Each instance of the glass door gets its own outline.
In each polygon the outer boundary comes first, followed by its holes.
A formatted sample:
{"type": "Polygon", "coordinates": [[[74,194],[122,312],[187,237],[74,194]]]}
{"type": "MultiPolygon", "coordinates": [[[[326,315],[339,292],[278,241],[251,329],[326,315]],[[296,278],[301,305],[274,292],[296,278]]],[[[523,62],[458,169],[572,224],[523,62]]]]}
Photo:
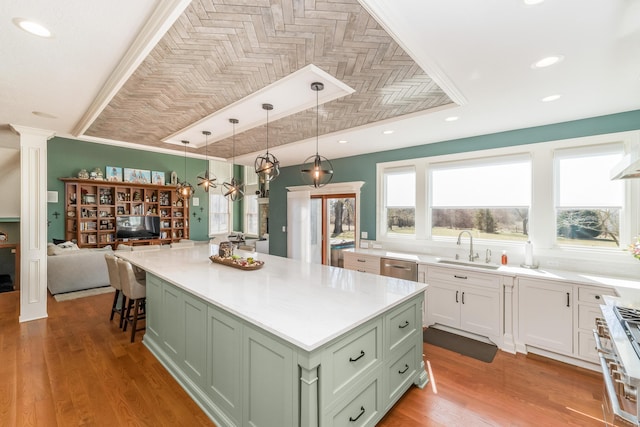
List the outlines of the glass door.
{"type": "Polygon", "coordinates": [[[355,244],[356,229],[355,194],[341,194],[339,195],[324,195],[312,196],[311,202],[312,206],[311,213],[311,241],[312,261],[327,265],[343,267],[343,250],[353,248],[355,244]]]}

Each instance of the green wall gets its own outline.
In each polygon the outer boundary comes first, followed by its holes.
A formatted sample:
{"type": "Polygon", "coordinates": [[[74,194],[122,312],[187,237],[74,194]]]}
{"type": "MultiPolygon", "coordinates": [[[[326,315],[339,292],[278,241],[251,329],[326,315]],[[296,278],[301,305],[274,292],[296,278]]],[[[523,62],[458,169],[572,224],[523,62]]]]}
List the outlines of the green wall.
{"type": "MultiPolygon", "coordinates": [[[[47,150],[48,178],[48,191],[58,191],[58,203],[48,203],[48,210],[47,217],[50,222],[48,229],[48,242],[54,238],[61,239],[64,235],[64,183],[57,178],[64,177],[77,177],[77,173],[83,168],[90,172],[97,167],[102,168],[103,172],[106,166],[114,166],[161,171],[165,172],[167,181],[170,180],[170,171],[176,171],[180,180],[184,179],[185,163],[184,156],[163,154],[146,151],[87,142],[65,138],[55,137],[48,142],[47,150]],[[60,213],[56,219],[54,213],[60,213]]],[[[190,238],[194,240],[208,240],[208,201],[205,192],[197,187],[197,175],[206,169],[206,163],[204,159],[197,159],[187,158],[186,162],[187,174],[187,179],[196,189],[194,197],[200,197],[200,206],[196,207],[190,206],[190,238]]]]}
{"type": "MultiPolygon", "coordinates": [[[[361,191],[360,231],[366,231],[370,240],[376,239],[376,167],[377,163],[458,153],[520,145],[634,130],[640,129],[640,110],[593,118],[466,138],[440,142],[407,148],[331,160],[335,171],[332,183],[355,181],[366,181],[361,191]]],[[[281,169],[280,177],[270,183],[269,218],[269,227],[270,253],[274,255],[285,256],[287,252],[286,233],[282,233],[282,227],[286,225],[287,213],[286,186],[304,185],[299,176],[299,165],[281,169]]]]}

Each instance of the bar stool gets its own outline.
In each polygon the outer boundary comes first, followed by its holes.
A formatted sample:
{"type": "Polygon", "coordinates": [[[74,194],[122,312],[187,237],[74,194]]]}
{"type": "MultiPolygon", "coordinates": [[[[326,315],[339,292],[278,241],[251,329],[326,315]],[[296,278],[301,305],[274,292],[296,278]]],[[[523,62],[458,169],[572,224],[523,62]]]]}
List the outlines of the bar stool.
{"type": "Polygon", "coordinates": [[[145,306],[146,300],[146,279],[137,278],[130,263],[121,259],[117,259],[120,279],[124,295],[128,298],[128,302],[126,306],[126,313],[124,321],[123,331],[126,331],[128,323],[131,323],[131,342],[134,342],[136,332],[145,329],[143,328],[137,329],[137,323],[139,319],[145,319],[146,315],[146,310],[145,306]],[[130,312],[133,308],[133,314],[130,312]]]}
{"type": "Polygon", "coordinates": [[[115,289],[115,293],[112,306],[111,308],[110,321],[112,321],[115,313],[118,313],[120,317],[119,326],[121,329],[123,326],[126,303],[126,297],[122,291],[122,289],[117,262],[117,258],[111,254],[105,254],[105,258],[107,266],[110,285],[115,289]],[[122,296],[122,300],[120,305],[118,308],[118,301],[120,296],[122,296]]]}

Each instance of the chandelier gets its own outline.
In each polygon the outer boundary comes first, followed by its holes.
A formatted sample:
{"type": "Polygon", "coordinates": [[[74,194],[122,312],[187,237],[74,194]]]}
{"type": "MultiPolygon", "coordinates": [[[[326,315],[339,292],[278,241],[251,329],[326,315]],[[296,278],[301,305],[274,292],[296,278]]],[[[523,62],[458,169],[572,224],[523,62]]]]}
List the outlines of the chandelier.
{"type": "Polygon", "coordinates": [[[266,145],[267,149],[265,154],[257,157],[255,161],[255,173],[264,178],[265,181],[272,181],[280,174],[279,166],[279,162],[275,156],[269,152],[269,139],[268,141],[269,134],[268,130],[269,116],[269,111],[273,109],[273,104],[262,104],[262,108],[267,111],[266,134],[266,145]]]}
{"type": "Polygon", "coordinates": [[[234,175],[235,157],[235,125],[240,122],[233,118],[228,121],[233,124],[233,132],[232,155],[232,177],[230,182],[224,182],[222,191],[223,195],[233,202],[240,200],[244,197],[244,185],[240,181],[236,179],[234,175]]]}
{"type": "Polygon", "coordinates": [[[184,180],[178,184],[176,191],[177,194],[180,199],[188,200],[192,196],[194,192],[194,188],[187,180],[187,155],[186,157],[187,146],[189,143],[189,141],[183,140],[181,141],[184,145],[184,180]]]}
{"type": "Polygon", "coordinates": [[[305,184],[312,186],[316,188],[323,187],[331,181],[334,172],[331,162],[326,158],[319,155],[318,151],[319,129],[319,91],[324,90],[324,84],[319,82],[315,82],[311,84],[311,89],[316,91],[316,154],[307,158],[304,162],[301,171],[302,179],[305,184]]]}
{"type": "Polygon", "coordinates": [[[197,176],[198,182],[197,186],[202,187],[205,192],[208,192],[210,188],[214,189],[217,187],[216,183],[217,179],[215,175],[211,174],[209,170],[208,151],[208,137],[212,133],[209,131],[202,131],[202,134],[205,135],[205,151],[206,169],[204,172],[197,176]]]}

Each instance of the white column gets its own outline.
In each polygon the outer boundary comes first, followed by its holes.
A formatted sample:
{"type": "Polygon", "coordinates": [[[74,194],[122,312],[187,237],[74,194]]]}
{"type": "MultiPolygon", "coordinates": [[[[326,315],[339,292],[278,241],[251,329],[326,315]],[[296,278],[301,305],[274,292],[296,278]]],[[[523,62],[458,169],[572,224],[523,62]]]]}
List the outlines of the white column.
{"type": "Polygon", "coordinates": [[[46,250],[47,240],[47,140],[55,134],[51,131],[12,125],[11,126],[20,136],[20,174],[21,178],[20,191],[21,198],[20,205],[20,246],[21,250],[20,281],[20,322],[28,321],[47,317],[47,254],[46,250]]]}

